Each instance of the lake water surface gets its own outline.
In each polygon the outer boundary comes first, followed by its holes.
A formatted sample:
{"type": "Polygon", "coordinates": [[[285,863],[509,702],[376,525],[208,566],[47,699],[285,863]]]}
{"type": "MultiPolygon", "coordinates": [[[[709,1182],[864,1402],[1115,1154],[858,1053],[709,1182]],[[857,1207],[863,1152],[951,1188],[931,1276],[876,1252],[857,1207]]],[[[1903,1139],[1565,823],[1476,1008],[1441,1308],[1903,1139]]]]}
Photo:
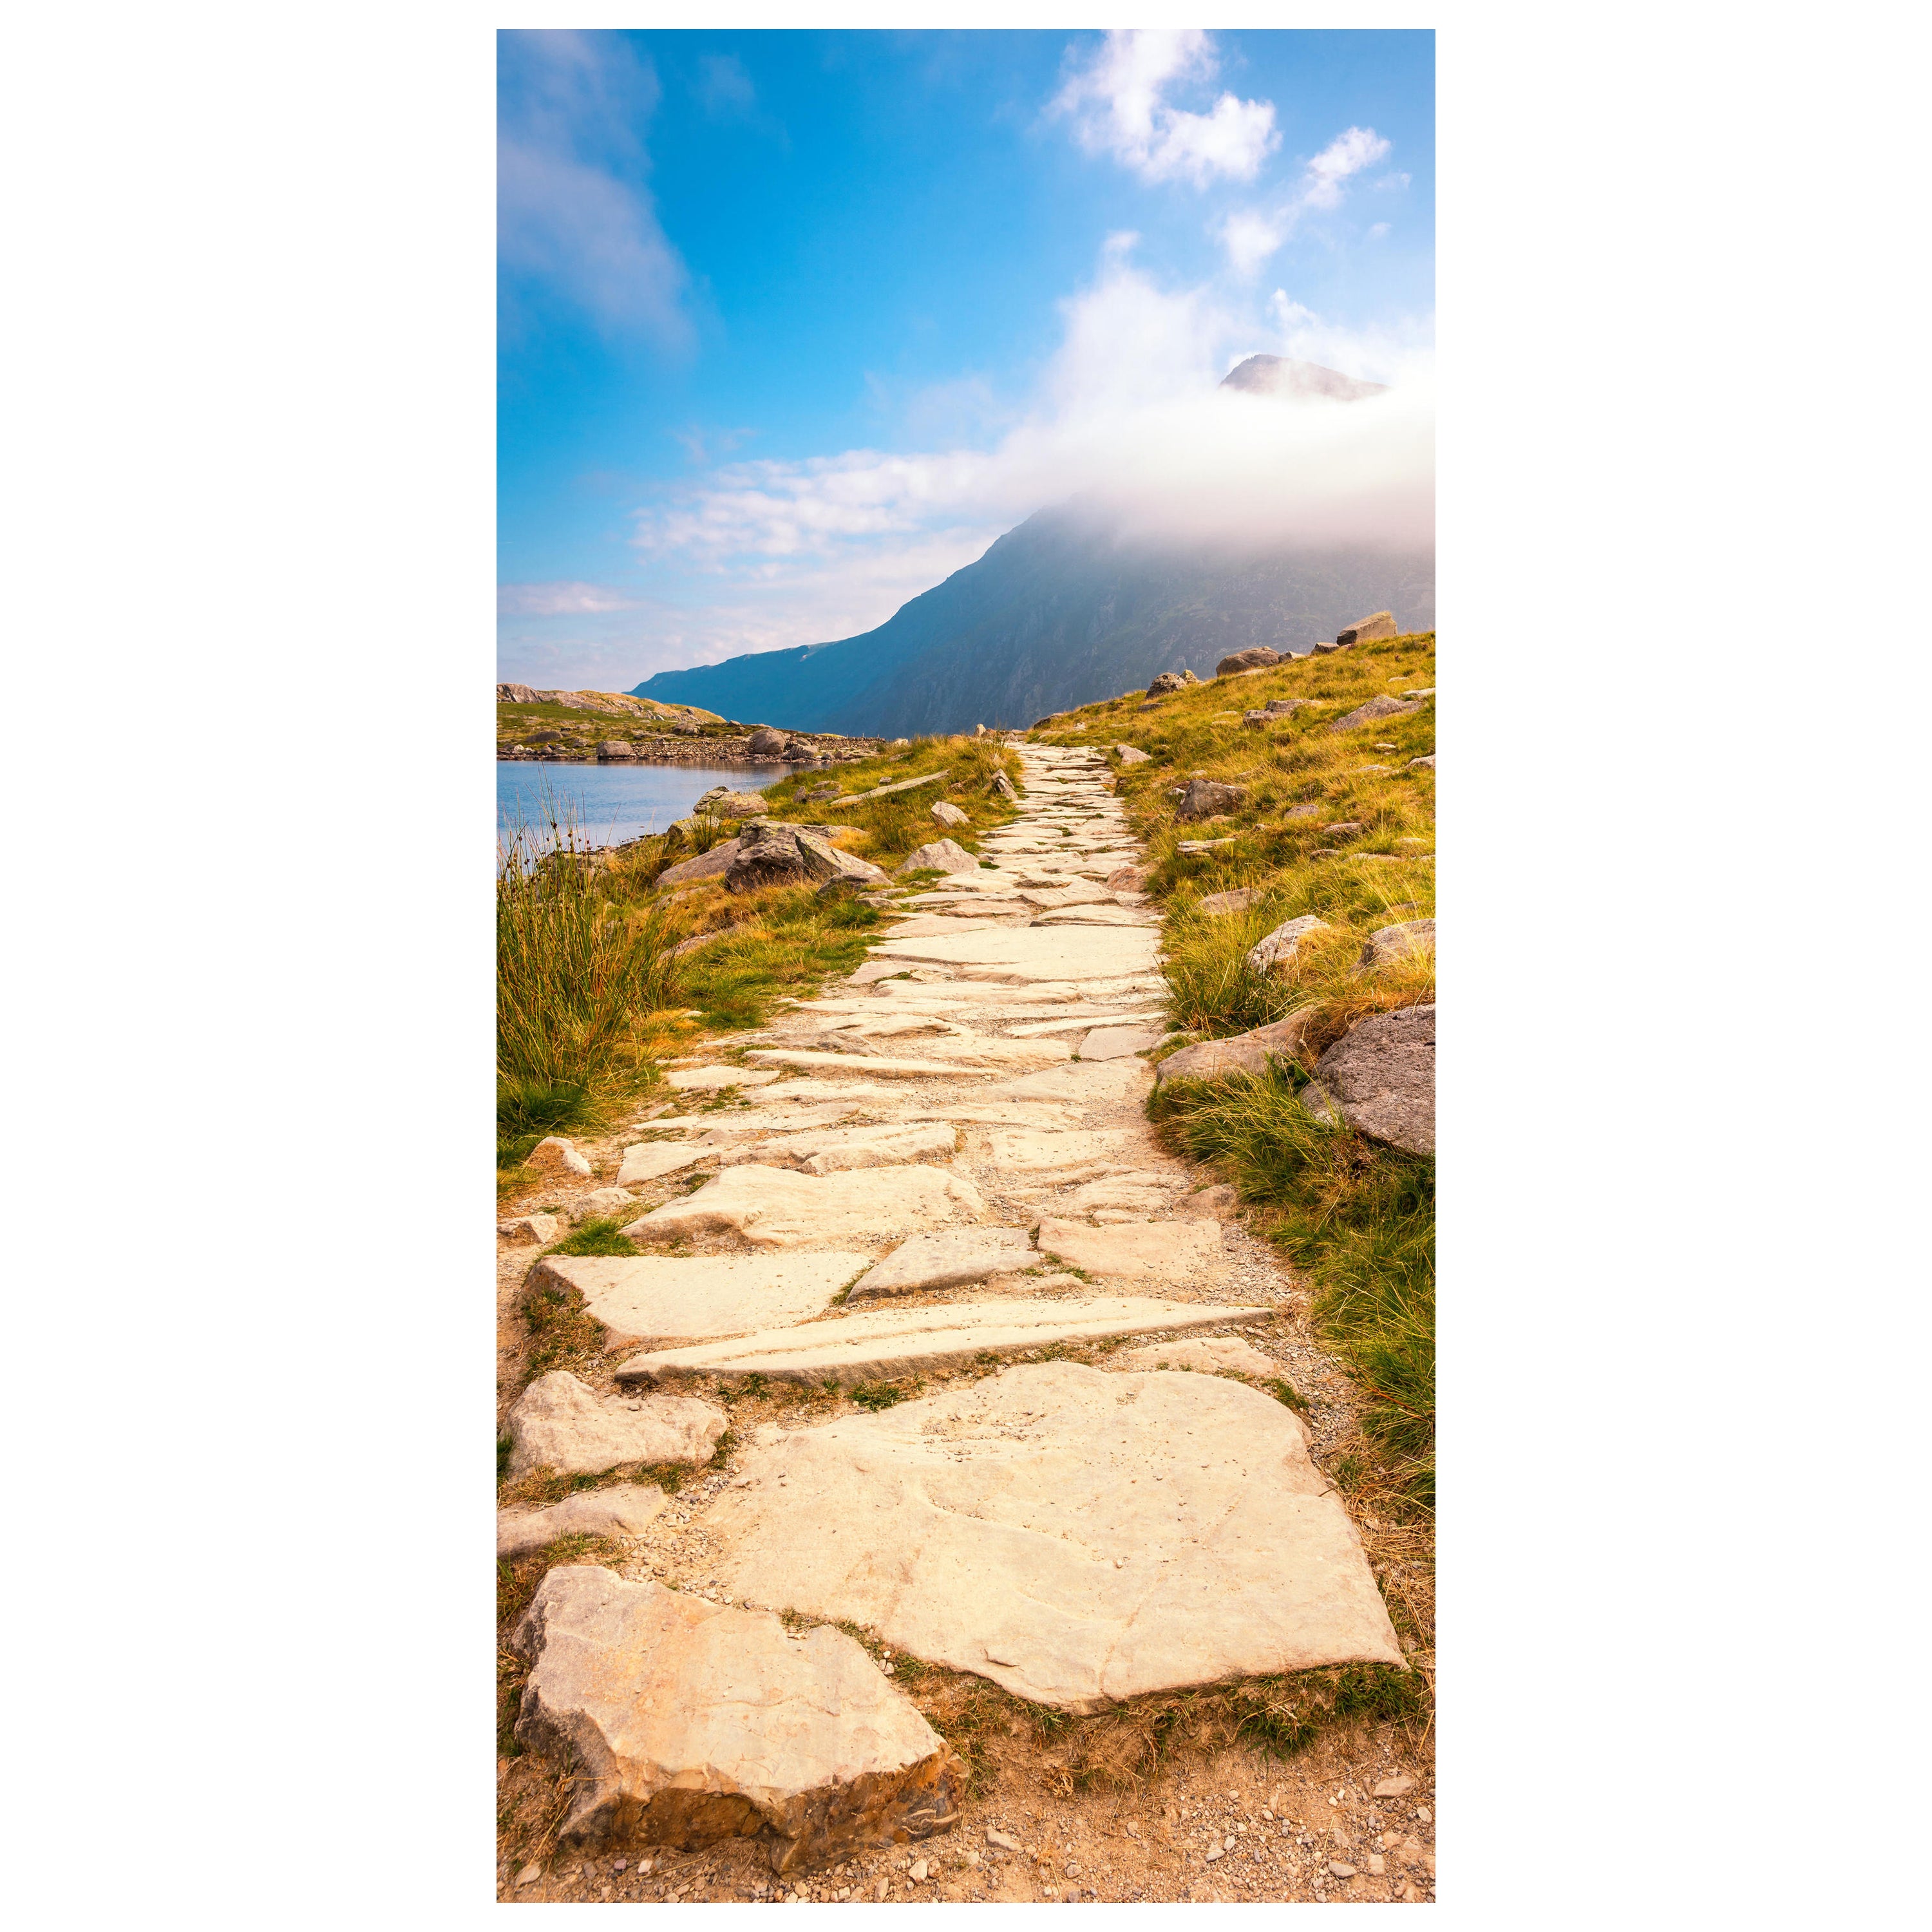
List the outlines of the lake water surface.
{"type": "Polygon", "coordinates": [[[520,823],[534,829],[547,818],[546,796],[572,808],[580,834],[594,846],[614,844],[646,832],[662,832],[673,820],[686,815],[698,798],[720,784],[735,790],[752,790],[777,782],[795,767],[772,765],[714,768],[698,765],[622,763],[597,764],[572,760],[500,761],[496,765],[498,831],[500,838],[520,823]]]}

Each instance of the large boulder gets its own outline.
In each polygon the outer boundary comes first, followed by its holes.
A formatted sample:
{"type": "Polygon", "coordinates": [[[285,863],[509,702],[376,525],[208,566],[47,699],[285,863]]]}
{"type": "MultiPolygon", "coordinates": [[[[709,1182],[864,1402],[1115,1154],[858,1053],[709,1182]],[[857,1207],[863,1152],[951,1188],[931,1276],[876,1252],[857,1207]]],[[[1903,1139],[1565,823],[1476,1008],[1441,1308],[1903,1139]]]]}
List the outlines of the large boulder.
{"type": "Polygon", "coordinates": [[[596,756],[600,762],[634,760],[638,754],[632,746],[624,741],[601,741],[596,747],[596,756]]]}
{"type": "Polygon", "coordinates": [[[1246,787],[1197,778],[1190,782],[1176,807],[1176,818],[1184,821],[1196,820],[1233,811],[1241,804],[1248,794],[1246,787]]]}
{"type": "Polygon", "coordinates": [[[1370,934],[1358,960],[1358,968],[1365,970],[1380,966],[1408,954],[1432,952],[1435,946],[1435,922],[1432,918],[1396,924],[1378,929],[1370,934]]]}
{"type": "Polygon", "coordinates": [[[1169,671],[1156,676],[1146,688],[1149,698],[1164,696],[1184,689],[1190,682],[1198,681],[1180,672],[1169,671]]]}
{"type": "Polygon", "coordinates": [[[1374,614],[1339,631],[1336,640],[1337,647],[1346,648],[1361,643],[1400,634],[1392,611],[1385,610],[1374,614]]]}
{"type": "Polygon", "coordinates": [[[1234,675],[1255,669],[1264,668],[1282,662],[1281,654],[1266,646],[1255,646],[1225,657],[1216,664],[1216,677],[1234,675]]]}
{"type": "Polygon", "coordinates": [[[1402,1652],[1340,1496],[1308,1459],[1303,1427],[1275,1398],[1222,1376],[1162,1372],[1125,1376],[1063,1360],[1023,1365],[872,1414],[789,1432],[741,1451],[736,1465],[747,1485],[726,1491],[711,1510],[712,1528],[731,1552],[722,1571],[731,1592],[818,1618],[851,1620],[917,1658],[986,1677],[1023,1700],[1080,1713],[1144,1694],[1356,1661],[1402,1664],[1402,1652]]]}
{"type": "Polygon", "coordinates": [[[787,734],[770,727],[761,725],[752,732],[747,748],[753,758],[775,758],[782,756],[790,746],[790,741],[787,734]]]}
{"type": "Polygon", "coordinates": [[[860,887],[890,885],[889,875],[878,866],[833,845],[823,833],[802,827],[794,829],[796,844],[808,876],[828,885],[843,881],[860,887]]]}
{"type": "Polygon", "coordinates": [[[1372,1016],[1360,1022],[1323,1054],[1303,1095],[1303,1105],[1317,1114],[1334,1113],[1358,1132],[1415,1154],[1434,1154],[1435,1004],[1372,1016]]]}
{"type": "Polygon", "coordinates": [[[948,874],[974,872],[979,868],[979,860],[949,838],[930,842],[913,851],[896,870],[902,874],[922,869],[936,869],[948,874]]]}
{"type": "Polygon", "coordinates": [[[506,1430],[512,1444],[508,1473],[514,1478],[545,1466],[562,1474],[598,1474],[630,1463],[705,1463],[729,1424],[723,1411],[694,1398],[664,1396],[600,1398],[576,1376],[559,1370],[533,1381],[507,1414],[506,1430]]]}
{"type": "Polygon", "coordinates": [[[1368,724],[1412,716],[1420,711],[1421,706],[1384,694],[1376,698],[1333,722],[1328,728],[1336,732],[1352,730],[1368,724]]]}
{"type": "Polygon", "coordinates": [[[577,1767],[560,1838],[578,1846],[656,1845],[693,1850],[728,1839],[766,1837],[780,1871],[929,1836],[956,1820],[964,1786],[952,1750],[852,1637],[826,1624],[794,1636],[775,1615],[723,1607],[647,1580],[626,1581],[602,1567],[567,1565],[550,1570],[515,1632],[512,1647],[532,1664],[516,1727],[519,1742],[577,1767]]]}
{"type": "Polygon", "coordinates": [[[954,826],[970,824],[970,815],[948,801],[942,800],[933,805],[931,815],[942,825],[954,826]]]}
{"type": "Polygon", "coordinates": [[[1270,932],[1248,951],[1245,962],[1249,970],[1264,974],[1292,960],[1302,940],[1315,932],[1327,929],[1328,922],[1312,914],[1292,918],[1270,932]]]}
{"type": "Polygon", "coordinates": [[[772,885],[802,884],[812,876],[794,827],[754,821],[739,836],[738,850],[724,873],[726,890],[738,892],[772,885]]]}
{"type": "Polygon", "coordinates": [[[1262,1076],[1270,1058],[1292,1058],[1299,1052],[1316,1009],[1306,1006],[1282,1020],[1229,1038],[1202,1042],[1185,1048],[1156,1064],[1154,1070],[1157,1083],[1178,1079],[1211,1079],[1232,1075],[1262,1076]]]}

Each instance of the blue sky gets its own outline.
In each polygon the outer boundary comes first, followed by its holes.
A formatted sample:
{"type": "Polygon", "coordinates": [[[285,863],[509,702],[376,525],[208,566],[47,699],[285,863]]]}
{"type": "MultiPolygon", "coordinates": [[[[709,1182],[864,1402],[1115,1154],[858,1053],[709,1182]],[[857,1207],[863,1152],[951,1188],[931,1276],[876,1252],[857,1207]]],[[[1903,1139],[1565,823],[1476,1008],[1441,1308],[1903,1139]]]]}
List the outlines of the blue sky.
{"type": "MultiPolygon", "coordinates": [[[[539,684],[625,688],[656,670],[848,634],[878,623],[1035,509],[1110,478],[1167,472],[1178,444],[1216,476],[1240,467],[1198,413],[1221,373],[1246,352],[1294,354],[1423,392],[1433,324],[1433,36],[1424,32],[1162,33],[505,33],[500,37],[500,675],[539,684]]],[[[1412,420],[1379,461],[1419,472],[1421,430],[1412,420]]],[[[1277,464],[1238,493],[1288,513],[1277,464]]]]}

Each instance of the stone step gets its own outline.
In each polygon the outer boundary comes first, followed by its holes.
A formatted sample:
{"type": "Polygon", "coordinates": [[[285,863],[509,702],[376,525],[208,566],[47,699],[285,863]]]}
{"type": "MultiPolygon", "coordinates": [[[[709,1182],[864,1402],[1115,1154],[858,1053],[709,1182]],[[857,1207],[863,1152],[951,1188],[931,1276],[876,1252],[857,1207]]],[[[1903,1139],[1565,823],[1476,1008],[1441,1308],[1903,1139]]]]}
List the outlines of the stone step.
{"type": "Polygon", "coordinates": [[[950,1158],[958,1150],[958,1135],[949,1124],[904,1122],[843,1129],[770,1136],[733,1148],[720,1158],[726,1166],[750,1162],[790,1167],[816,1175],[909,1163],[935,1157],[950,1158]]]}
{"type": "Polygon", "coordinates": [[[512,1558],[538,1550],[567,1535],[590,1535],[612,1539],[634,1538],[643,1533],[665,1504],[665,1492],[652,1484],[619,1481],[602,1489],[579,1492],[541,1510],[500,1511],[496,1521],[496,1552],[500,1559],[512,1558]]]}
{"type": "Polygon", "coordinates": [[[1094,928],[1044,928],[1030,927],[928,939],[885,940],[876,948],[879,954],[903,961],[928,960],[959,967],[968,976],[999,977],[1019,980],[1112,980],[1126,974],[1152,971],[1160,957],[1158,935],[1152,931],[1118,931],[1094,928]]]}
{"type": "Polygon", "coordinates": [[[1028,1234],[1021,1228],[974,1228],[913,1236],[866,1274],[854,1286],[848,1300],[968,1285],[999,1274],[1016,1273],[1038,1262],[1028,1234]]]}
{"type": "Polygon", "coordinates": [[[773,1614],[730,1609],[591,1565],[564,1565],[548,1572],[512,1638],[513,1648],[531,1664],[515,1730],[520,1743],[578,1767],[560,1839],[595,1850],[650,1844],[693,1851],[720,1841],[757,1835],[772,1845],[772,1863],[782,1872],[930,1835],[956,1821],[964,1788],[963,1767],[944,1742],[852,1638],[827,1624],[794,1636],[773,1614]]]}
{"type": "Polygon", "coordinates": [[[536,1279],[580,1292],[588,1312],[618,1340],[645,1346],[669,1346],[701,1339],[726,1336],[805,1319],[828,1308],[839,1291],[872,1266],[872,1256],[860,1251],[832,1251],[756,1256],[732,1256],[697,1258],[547,1256],[535,1270],[536,1279]]]}
{"type": "Polygon", "coordinates": [[[1198,1273],[1221,1259],[1223,1231],[1217,1221],[1199,1218],[1162,1222],[1132,1222],[1094,1228],[1075,1221],[1043,1218],[1036,1232],[1036,1244],[1042,1255],[1052,1255],[1092,1276],[1113,1279],[1177,1280],[1198,1273]]]}
{"type": "Polygon", "coordinates": [[[850,1070],[857,1062],[869,1073],[899,1078],[954,1078],[966,1076],[986,1077],[1007,1070],[998,1065],[978,1067],[934,1060],[841,1054],[807,1049],[774,1048],[753,1049],[746,1058],[761,1065],[794,1067],[808,1071],[850,1070]]]}
{"type": "Polygon", "coordinates": [[[678,1202],[666,1204],[628,1225],[623,1232],[634,1241],[656,1244],[700,1235],[732,1235],[758,1249],[880,1240],[947,1225],[985,1221],[988,1206],[970,1179],[944,1168],[921,1166],[890,1166],[819,1177],[758,1163],[725,1167],[716,1180],[678,1202]]]}
{"type": "Polygon", "coordinates": [[[652,1396],[639,1399],[602,1398],[574,1376],[559,1370],[539,1377],[526,1388],[506,1415],[506,1431],[512,1443],[507,1472],[514,1479],[545,1468],[563,1474],[600,1474],[628,1464],[702,1463],[709,1462],[730,1420],[722,1409],[695,1399],[652,1396]]]}
{"type": "Polygon", "coordinates": [[[1342,1501],[1309,1461],[1300,1424],[1274,1396],[1220,1376],[1166,1372],[1126,1376],[1058,1361],[1022,1365],[872,1414],[766,1436],[736,1455],[740,1480],[712,1506],[710,1526],[730,1550],[721,1572],[734,1595],[870,1628],[914,1657],[988,1678],[1020,1698],[1078,1713],[1137,1695],[1357,1661],[1401,1665],[1401,1649],[1342,1501]]]}
{"type": "Polygon", "coordinates": [[[775,1382],[852,1384],[971,1366],[986,1355],[1002,1356],[1044,1347],[1272,1319],[1274,1310],[1258,1306],[1228,1306],[1132,1298],[1093,1298],[1073,1300],[998,1300],[885,1309],[766,1330],[733,1340],[645,1352],[627,1359],[614,1372],[620,1382],[658,1384],[703,1376],[735,1381],[755,1372],[775,1382]]]}

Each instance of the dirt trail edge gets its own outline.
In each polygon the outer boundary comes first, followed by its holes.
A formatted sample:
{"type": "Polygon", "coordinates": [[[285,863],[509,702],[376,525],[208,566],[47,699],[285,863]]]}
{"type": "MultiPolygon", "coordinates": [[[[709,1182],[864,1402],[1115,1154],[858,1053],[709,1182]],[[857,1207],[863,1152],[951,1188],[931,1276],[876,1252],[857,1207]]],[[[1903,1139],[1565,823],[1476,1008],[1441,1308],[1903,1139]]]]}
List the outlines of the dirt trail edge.
{"type": "Polygon", "coordinates": [[[668,1072],[680,1098],[609,1141],[556,1149],[543,1190],[506,1206],[500,1268],[500,1898],[535,1901],[1424,1901],[1434,1896],[1434,1780],[1422,1726],[1392,1724],[1365,1686],[1408,1680],[1405,1637],[1324,1459],[1353,1429],[1347,1383],[1308,1331],[1306,1294],[1276,1256],[1241,1227],[1232,1190],[1164,1150],[1145,1121],[1151,1052],[1167,1034],[1158,915],[1140,892],[1139,852],[1096,754],[1022,744],[1022,812],[898,913],[850,979],[668,1072]],[[620,1219],[632,1252],[532,1253],[588,1218],[620,1219]]]}

